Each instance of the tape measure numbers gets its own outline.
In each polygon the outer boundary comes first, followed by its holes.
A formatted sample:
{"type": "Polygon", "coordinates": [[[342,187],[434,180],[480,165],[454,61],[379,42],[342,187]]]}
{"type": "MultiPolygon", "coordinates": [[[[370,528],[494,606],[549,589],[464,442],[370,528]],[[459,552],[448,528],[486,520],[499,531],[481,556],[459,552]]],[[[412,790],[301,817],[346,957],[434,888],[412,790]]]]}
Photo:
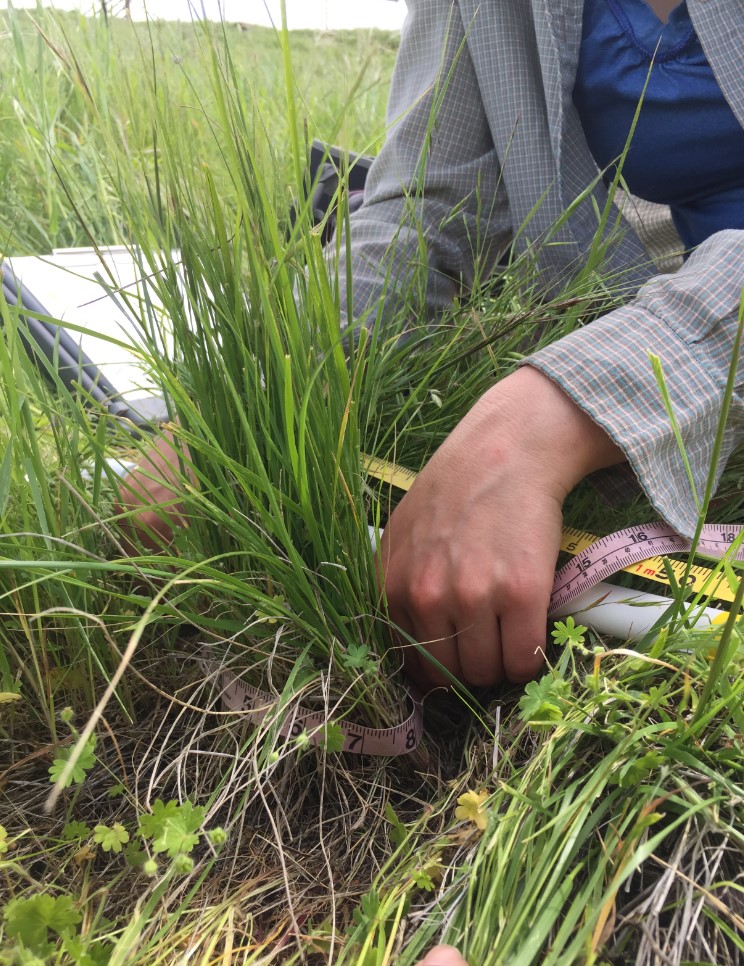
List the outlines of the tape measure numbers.
{"type": "MultiPolygon", "coordinates": [[[[690,540],[677,534],[672,528],[660,521],[624,529],[602,538],[597,538],[579,531],[565,529],[561,548],[577,556],[556,573],[551,599],[550,613],[562,608],[608,576],[623,571],[669,585],[669,580],[664,570],[663,554],[689,552],[693,546],[690,540]],[[579,545],[571,534],[579,534],[581,540],[579,545]]],[[[704,525],[696,552],[721,559],[727,553],[731,559],[744,560],[744,545],[732,552],[732,546],[739,534],[739,528],[728,528],[715,525],[704,525]]],[[[734,596],[724,574],[714,576],[711,570],[703,566],[693,567],[685,582],[685,564],[678,561],[668,561],[680,584],[686,582],[691,590],[701,589],[708,580],[712,581],[705,593],[718,599],[732,601],[734,596]]]]}
{"type": "MultiPolygon", "coordinates": [[[[345,722],[334,722],[341,729],[345,740],[341,751],[376,756],[397,756],[411,753],[418,745],[423,735],[423,721],[421,696],[409,688],[408,697],[413,709],[405,721],[392,728],[378,729],[345,722]]],[[[247,684],[234,674],[213,661],[206,659],[200,662],[204,674],[214,676],[219,686],[222,702],[230,711],[241,712],[254,724],[260,724],[275,706],[276,696],[247,684]]],[[[326,713],[296,706],[289,713],[279,729],[279,735],[289,739],[296,739],[304,733],[309,743],[315,746],[322,746],[325,742],[324,726],[329,722],[326,713]]]]}
{"type": "MultiPolygon", "coordinates": [[[[706,595],[721,601],[733,602],[735,590],[732,590],[724,574],[713,577],[710,569],[701,565],[694,565],[688,569],[686,563],[666,558],[666,563],[674,574],[680,586],[685,583],[691,591],[698,592],[705,586],[706,595]]],[[[648,580],[670,586],[664,563],[665,558],[657,554],[638,560],[628,558],[621,570],[648,580]]],[[[564,527],[561,548],[564,552],[579,556],[600,539],[596,535],[571,527],[564,527]]],[[[654,546],[647,549],[661,549],[654,546]]],[[[684,552],[676,549],[672,552],[684,552]]]]}

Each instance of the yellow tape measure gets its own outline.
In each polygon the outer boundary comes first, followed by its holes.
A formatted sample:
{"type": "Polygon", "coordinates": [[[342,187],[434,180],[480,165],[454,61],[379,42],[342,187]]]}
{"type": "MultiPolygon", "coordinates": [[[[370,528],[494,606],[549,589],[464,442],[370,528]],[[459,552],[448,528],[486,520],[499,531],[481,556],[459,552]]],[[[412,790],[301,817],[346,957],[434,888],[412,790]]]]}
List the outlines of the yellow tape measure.
{"type": "MultiPolygon", "coordinates": [[[[698,592],[705,586],[705,595],[724,602],[733,602],[734,592],[724,574],[713,575],[713,571],[705,566],[692,566],[686,574],[687,566],[684,562],[660,556],[652,556],[621,569],[626,572],[648,580],[670,586],[670,582],[665,569],[665,561],[681,585],[685,582],[692,592],[698,592]]],[[[417,477],[416,473],[389,461],[374,457],[363,456],[364,468],[367,475],[404,491],[408,491],[417,477]]],[[[564,527],[560,549],[572,555],[579,555],[599,539],[593,533],[570,527],[564,527]]]]}

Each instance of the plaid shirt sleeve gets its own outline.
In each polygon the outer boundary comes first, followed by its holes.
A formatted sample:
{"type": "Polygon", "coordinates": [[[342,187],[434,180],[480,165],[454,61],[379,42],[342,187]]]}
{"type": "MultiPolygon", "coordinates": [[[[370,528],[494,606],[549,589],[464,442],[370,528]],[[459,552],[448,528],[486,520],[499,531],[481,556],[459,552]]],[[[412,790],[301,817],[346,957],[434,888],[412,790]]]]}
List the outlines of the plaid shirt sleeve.
{"type": "MultiPolygon", "coordinates": [[[[552,379],[623,448],[636,477],[656,509],[678,532],[692,537],[698,518],[698,504],[704,493],[709,472],[714,472],[716,484],[731,450],[744,440],[744,368],[740,358],[735,360],[735,389],[718,466],[712,467],[713,446],[721,418],[724,390],[732,364],[735,339],[742,315],[742,289],[744,285],[744,230],[727,230],[714,235],[702,244],[677,273],[653,277],[630,303],[533,354],[525,363],[536,367],[552,379]],[[648,355],[658,355],[691,472],[689,479],[648,355]]],[[[610,470],[594,476],[601,485],[611,486],[623,476],[610,470]]]]}
{"type": "Polygon", "coordinates": [[[478,84],[466,43],[462,19],[450,0],[409,0],[409,14],[404,26],[388,103],[388,137],[368,176],[363,208],[350,217],[352,245],[339,241],[338,277],[342,288],[342,307],[346,296],[344,285],[350,257],[353,282],[353,319],[362,323],[369,311],[382,310],[387,320],[406,304],[431,317],[448,307],[463,288],[472,286],[474,266],[487,273],[512,236],[508,203],[478,84]],[[384,308],[379,300],[383,290],[386,294],[384,308]]]}

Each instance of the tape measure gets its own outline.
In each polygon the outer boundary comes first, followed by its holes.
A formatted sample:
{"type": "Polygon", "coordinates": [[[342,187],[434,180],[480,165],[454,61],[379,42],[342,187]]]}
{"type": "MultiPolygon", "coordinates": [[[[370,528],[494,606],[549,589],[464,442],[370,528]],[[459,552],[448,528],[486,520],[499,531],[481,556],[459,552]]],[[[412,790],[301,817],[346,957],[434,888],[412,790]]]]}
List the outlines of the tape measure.
{"type": "MultiPolygon", "coordinates": [[[[385,729],[378,729],[345,722],[334,721],[344,735],[342,751],[377,756],[396,756],[408,754],[418,746],[423,735],[422,699],[419,693],[409,688],[407,696],[413,708],[408,717],[397,726],[385,729]]],[[[223,704],[231,711],[242,712],[251,723],[260,724],[275,706],[276,696],[247,684],[234,674],[213,661],[207,659],[200,662],[203,672],[216,678],[223,704]]],[[[328,717],[325,711],[312,711],[301,706],[295,706],[279,728],[279,734],[288,739],[297,739],[303,734],[310,745],[321,746],[326,742],[325,727],[328,723],[328,717]]]]}
{"type": "MultiPolygon", "coordinates": [[[[669,585],[670,581],[665,571],[663,554],[690,552],[693,543],[664,523],[656,522],[624,529],[602,538],[570,528],[564,528],[561,548],[577,556],[556,573],[551,598],[549,614],[563,607],[605,578],[621,571],[669,585]]],[[[692,567],[686,576],[686,565],[678,561],[667,561],[681,584],[685,584],[691,591],[705,590],[706,595],[722,600],[733,601],[734,593],[724,574],[717,574],[703,566],[692,567]]],[[[731,550],[740,534],[740,528],[716,525],[704,525],[695,553],[720,558],[728,555],[729,559],[744,560],[744,546],[740,545],[731,550]]]]}
{"type": "MultiPolygon", "coordinates": [[[[568,527],[563,528],[561,549],[575,557],[556,573],[548,613],[559,610],[614,573],[625,571],[647,579],[669,585],[664,554],[690,552],[691,542],[662,522],[626,528],[601,539],[586,531],[568,527]]],[[[423,735],[422,696],[409,689],[408,697],[413,709],[402,723],[392,728],[377,729],[346,722],[335,722],[344,736],[343,752],[383,756],[394,756],[411,753],[417,747],[423,735]]],[[[276,696],[249,685],[214,660],[201,660],[204,673],[215,676],[223,703],[229,710],[241,713],[256,725],[264,720],[276,702],[276,696]]],[[[679,561],[666,561],[679,580],[695,592],[705,586],[706,595],[730,602],[735,595],[723,575],[714,575],[712,570],[703,566],[688,567],[679,561]]],[[[321,747],[325,742],[326,713],[295,706],[280,726],[279,734],[290,740],[304,734],[309,744],[321,747]]],[[[744,546],[736,545],[742,528],[725,525],[704,525],[696,552],[718,558],[728,554],[730,559],[744,561],[744,546]]],[[[388,461],[364,456],[364,470],[367,475],[404,491],[411,489],[417,474],[388,461]]]]}

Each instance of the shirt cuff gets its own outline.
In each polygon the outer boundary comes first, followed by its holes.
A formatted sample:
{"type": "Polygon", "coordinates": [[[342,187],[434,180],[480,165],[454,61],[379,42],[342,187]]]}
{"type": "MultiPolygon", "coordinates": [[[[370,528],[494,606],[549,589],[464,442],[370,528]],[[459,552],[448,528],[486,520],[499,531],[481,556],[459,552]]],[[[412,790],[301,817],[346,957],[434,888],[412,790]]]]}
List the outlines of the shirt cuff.
{"type": "MultiPolygon", "coordinates": [[[[678,532],[692,538],[699,516],[698,500],[704,497],[720,415],[723,391],[685,342],[661,319],[637,304],[626,305],[535,353],[522,363],[536,367],[564,390],[601,427],[624,452],[637,479],[655,509],[678,532]],[[691,471],[691,484],[648,354],[660,357],[665,381],[691,471]]],[[[594,482],[615,492],[627,488],[628,467],[620,467],[592,475],[594,482]]],[[[728,429],[716,476],[718,477],[734,444],[734,433],[728,429]]]]}

